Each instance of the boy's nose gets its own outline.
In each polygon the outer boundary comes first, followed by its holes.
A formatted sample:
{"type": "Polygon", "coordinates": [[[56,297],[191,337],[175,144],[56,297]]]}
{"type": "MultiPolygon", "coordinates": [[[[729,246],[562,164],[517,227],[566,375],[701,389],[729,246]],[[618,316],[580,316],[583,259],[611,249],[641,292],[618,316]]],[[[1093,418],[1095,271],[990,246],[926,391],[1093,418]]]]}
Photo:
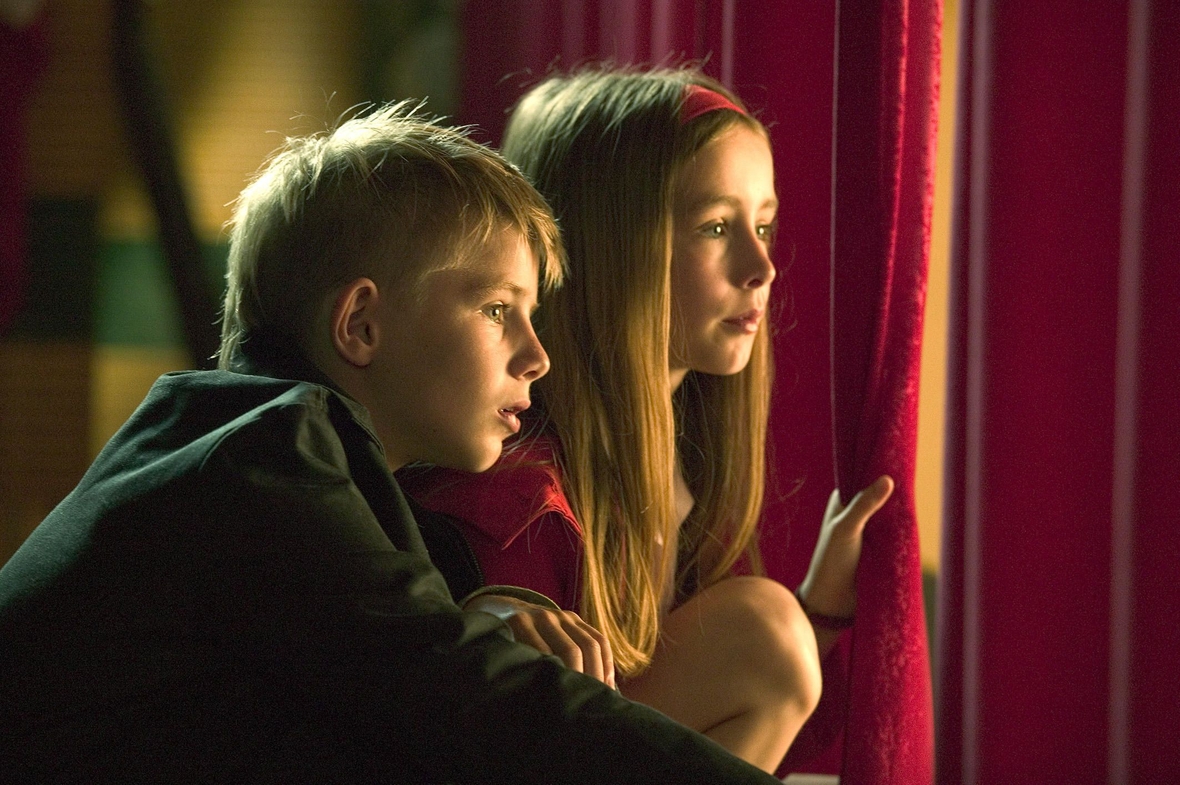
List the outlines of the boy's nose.
{"type": "Polygon", "coordinates": [[[514,375],[533,382],[547,374],[550,368],[550,361],[548,355],[535,332],[530,327],[523,346],[517,355],[517,371],[514,375]]]}

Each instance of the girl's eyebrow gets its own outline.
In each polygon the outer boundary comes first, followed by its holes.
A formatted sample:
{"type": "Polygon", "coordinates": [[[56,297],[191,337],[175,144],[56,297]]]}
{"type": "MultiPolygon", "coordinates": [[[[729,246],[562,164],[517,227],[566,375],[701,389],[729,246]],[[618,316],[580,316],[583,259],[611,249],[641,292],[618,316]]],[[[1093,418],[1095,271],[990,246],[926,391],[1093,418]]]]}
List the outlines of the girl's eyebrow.
{"type": "MultiPolygon", "coordinates": [[[[691,203],[687,207],[687,212],[695,212],[721,205],[737,209],[741,207],[741,201],[737,197],[728,195],[715,195],[705,197],[691,203]]],[[[776,196],[763,201],[758,209],[777,209],[780,203],[776,196]]]]}

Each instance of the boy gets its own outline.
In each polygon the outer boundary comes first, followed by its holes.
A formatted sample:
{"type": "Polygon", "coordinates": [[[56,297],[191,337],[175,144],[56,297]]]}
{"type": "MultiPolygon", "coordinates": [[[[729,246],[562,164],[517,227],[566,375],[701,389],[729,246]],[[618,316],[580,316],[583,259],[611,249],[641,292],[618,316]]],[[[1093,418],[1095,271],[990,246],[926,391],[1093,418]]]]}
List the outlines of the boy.
{"type": "Polygon", "coordinates": [[[436,520],[416,520],[390,471],[413,460],[481,471],[494,461],[549,361],[529,324],[541,277],[547,287],[561,283],[562,259],[556,227],[542,200],[517,173],[492,152],[395,106],[346,122],[329,135],[290,141],[243,193],[234,213],[220,371],[171,374],[161,378],[81,481],[0,573],[0,781],[608,782],[772,781],[702,738],[517,641],[497,616],[463,610],[452,601],[477,585],[467,552],[436,520]],[[446,561],[450,590],[429,557],[446,561]]]}

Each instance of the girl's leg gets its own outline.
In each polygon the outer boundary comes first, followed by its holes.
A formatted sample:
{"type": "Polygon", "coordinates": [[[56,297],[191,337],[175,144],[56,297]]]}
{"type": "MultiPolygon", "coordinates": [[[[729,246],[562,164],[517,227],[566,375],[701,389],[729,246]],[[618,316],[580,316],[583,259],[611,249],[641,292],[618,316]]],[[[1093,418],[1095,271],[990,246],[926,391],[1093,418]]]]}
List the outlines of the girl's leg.
{"type": "Polygon", "coordinates": [[[763,577],[733,577],[708,588],[672,612],[664,621],[660,642],[649,669],[621,684],[623,695],[657,709],[676,720],[707,735],[738,756],[772,773],[819,700],[822,683],[814,631],[794,596],[784,586],[763,577]]]}

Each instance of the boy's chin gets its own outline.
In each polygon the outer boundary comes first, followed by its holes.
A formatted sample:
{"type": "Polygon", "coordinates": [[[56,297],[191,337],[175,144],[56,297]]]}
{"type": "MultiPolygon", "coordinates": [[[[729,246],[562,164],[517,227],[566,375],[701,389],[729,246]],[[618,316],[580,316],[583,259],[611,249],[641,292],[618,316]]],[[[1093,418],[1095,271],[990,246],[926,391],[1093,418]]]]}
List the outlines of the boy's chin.
{"type": "Polygon", "coordinates": [[[478,473],[484,472],[491,468],[496,462],[501,454],[498,450],[495,455],[491,457],[488,460],[480,461],[475,465],[466,469],[468,471],[478,473]]]}
{"type": "Polygon", "coordinates": [[[491,468],[500,457],[503,445],[497,442],[493,448],[472,450],[464,454],[453,456],[452,460],[447,461],[445,465],[449,468],[475,473],[481,473],[491,468]]]}

